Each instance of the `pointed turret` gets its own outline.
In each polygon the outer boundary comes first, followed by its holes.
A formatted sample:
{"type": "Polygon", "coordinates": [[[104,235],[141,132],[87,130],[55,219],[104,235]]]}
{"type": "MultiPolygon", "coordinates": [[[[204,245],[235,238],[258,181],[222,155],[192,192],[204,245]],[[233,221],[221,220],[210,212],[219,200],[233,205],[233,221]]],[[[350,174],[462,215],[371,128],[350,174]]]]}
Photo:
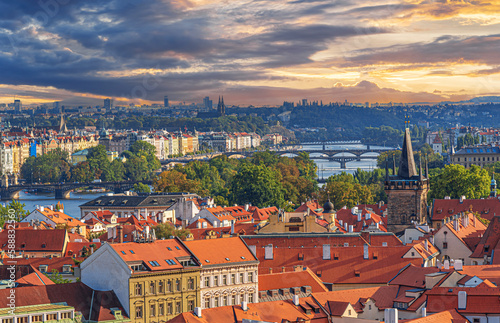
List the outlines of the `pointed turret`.
{"type": "Polygon", "coordinates": [[[399,166],[398,175],[399,177],[407,179],[417,175],[414,158],[411,142],[410,131],[409,129],[405,129],[405,135],[403,144],[402,153],[399,166]]]}
{"type": "Polygon", "coordinates": [[[423,170],[422,166],[421,157],[422,157],[420,153],[419,156],[419,181],[422,181],[423,179],[423,170]]]}
{"type": "Polygon", "coordinates": [[[59,132],[66,132],[68,131],[66,125],[65,121],[64,120],[64,116],[62,113],[61,115],[59,128],[59,132]]]}

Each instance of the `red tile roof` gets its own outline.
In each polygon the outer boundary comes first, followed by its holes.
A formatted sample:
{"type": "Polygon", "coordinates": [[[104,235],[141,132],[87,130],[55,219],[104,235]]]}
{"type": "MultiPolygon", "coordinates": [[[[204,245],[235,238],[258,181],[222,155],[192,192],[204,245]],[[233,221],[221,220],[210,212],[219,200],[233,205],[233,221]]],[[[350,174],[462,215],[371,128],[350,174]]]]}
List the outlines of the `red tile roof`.
{"type": "MultiPolygon", "coordinates": [[[[110,308],[120,308],[125,318],[125,312],[114,292],[93,290],[81,282],[76,283],[20,287],[15,289],[16,295],[16,307],[66,302],[70,306],[74,307],[76,311],[80,311],[86,320],[99,321],[116,320],[110,308]],[[89,319],[90,308],[92,308],[92,312],[89,319]]],[[[10,292],[9,288],[0,290],[0,299],[6,299],[10,292]]]]}
{"type": "Polygon", "coordinates": [[[17,258],[16,260],[18,266],[23,265],[30,265],[34,268],[38,269],[40,265],[47,265],[48,267],[47,272],[51,273],[52,269],[62,273],[64,265],[69,265],[73,268],[77,267],[73,258],[69,257],[56,257],[54,258],[17,258]]]}
{"type": "Polygon", "coordinates": [[[377,287],[336,291],[321,293],[314,293],[313,296],[322,306],[326,308],[328,307],[327,303],[331,301],[342,302],[347,302],[353,305],[357,311],[363,310],[359,303],[365,303],[367,299],[372,299],[379,310],[393,307],[393,300],[398,296],[399,286],[380,286],[382,287],[377,287]]]}
{"type": "MultiPolygon", "coordinates": [[[[496,257],[492,251],[500,249],[500,216],[495,216],[489,224],[480,241],[477,245],[470,258],[484,258],[484,256],[490,256],[494,255],[492,264],[500,264],[500,257],[496,257]]],[[[484,227],[482,223],[480,224],[484,227]]]]}
{"type": "Polygon", "coordinates": [[[149,243],[121,243],[109,244],[125,262],[141,262],[152,271],[158,271],[178,269],[184,268],[176,258],[183,257],[191,257],[191,253],[186,248],[178,239],[167,239],[165,240],[159,240],[149,243]],[[169,264],[167,260],[172,263],[169,264]]]}
{"type": "Polygon", "coordinates": [[[101,242],[71,242],[67,244],[67,246],[65,256],[68,257],[72,257],[75,255],[79,257],[81,256],[80,254],[83,249],[86,248],[89,250],[92,250],[92,247],[94,252],[101,246],[101,242]]]}
{"type": "Polygon", "coordinates": [[[494,214],[500,214],[500,201],[496,198],[491,199],[464,199],[462,204],[459,199],[435,199],[432,206],[431,213],[431,217],[432,221],[441,220],[447,217],[463,212],[478,212],[484,218],[490,220],[493,218],[494,214]]]}
{"type": "Polygon", "coordinates": [[[456,309],[458,306],[458,291],[465,291],[467,295],[466,309],[458,309],[458,312],[464,314],[487,314],[500,313],[500,289],[498,288],[485,287],[465,288],[434,287],[433,289],[428,292],[427,309],[428,313],[436,313],[448,310],[456,309]]]}
{"type": "Polygon", "coordinates": [[[36,286],[47,285],[51,285],[55,284],[55,283],[42,273],[35,268],[33,268],[33,273],[29,274],[18,279],[15,281],[21,286],[36,286]]]}
{"type": "Polygon", "coordinates": [[[279,211],[276,207],[272,207],[264,208],[258,209],[260,208],[253,206],[249,206],[249,211],[253,212],[253,219],[256,221],[263,221],[268,219],[270,214],[278,213],[279,211]]]}
{"type": "Polygon", "coordinates": [[[186,241],[184,243],[189,250],[199,259],[203,266],[218,265],[241,263],[246,263],[250,261],[257,261],[257,260],[240,237],[230,237],[232,238],[200,240],[186,241]]]}
{"type": "Polygon", "coordinates": [[[266,291],[274,289],[282,289],[294,287],[310,286],[313,293],[320,292],[324,292],[329,291],[322,282],[320,278],[315,275],[308,267],[306,270],[301,271],[287,272],[281,273],[265,274],[259,275],[259,282],[258,280],[259,291],[266,291]]]}
{"type": "Polygon", "coordinates": [[[482,279],[486,279],[497,284],[497,286],[500,286],[500,265],[477,265],[475,266],[463,266],[463,269],[458,273],[465,274],[471,276],[476,276],[482,279]]]}
{"type": "Polygon", "coordinates": [[[440,271],[440,269],[433,267],[425,267],[417,266],[413,264],[410,264],[403,269],[390,281],[389,280],[389,285],[394,285],[411,287],[416,288],[425,288],[425,275],[435,273],[440,271]]]}
{"type": "MultiPolygon", "coordinates": [[[[231,231],[231,227],[220,227],[216,228],[210,227],[209,228],[193,229],[190,228],[190,232],[193,236],[194,240],[206,239],[210,232],[213,231],[216,237],[220,238],[224,235],[230,235],[231,231]]],[[[235,223],[234,227],[234,231],[235,235],[254,235],[258,227],[258,224],[250,223],[235,223]]]]}
{"type": "Polygon", "coordinates": [[[321,272],[321,278],[325,283],[346,284],[386,283],[391,279],[406,265],[410,263],[422,266],[422,259],[401,258],[409,250],[409,246],[389,247],[376,247],[370,246],[368,251],[369,259],[363,259],[364,247],[366,241],[359,236],[352,235],[326,236],[305,236],[295,237],[291,235],[268,237],[257,235],[244,238],[248,246],[256,246],[257,257],[260,262],[259,273],[269,273],[269,268],[276,272],[280,272],[284,266],[286,271],[292,271],[295,266],[307,266],[315,273],[321,272]],[[323,260],[323,244],[331,244],[331,260],[323,260]],[[273,259],[265,259],[265,245],[272,245],[273,259]],[[344,243],[348,243],[349,247],[344,247],[344,243]]]}
{"type": "Polygon", "coordinates": [[[446,323],[467,323],[469,322],[465,317],[460,314],[454,309],[446,311],[435,314],[429,315],[425,317],[407,320],[404,322],[420,323],[433,322],[446,323]]]}
{"type": "MultiPolygon", "coordinates": [[[[53,230],[37,230],[35,235],[33,230],[16,230],[15,248],[16,252],[23,250],[33,252],[33,251],[46,252],[63,252],[64,250],[66,236],[66,230],[62,229],[57,229],[53,230]]],[[[8,235],[8,231],[5,230],[0,233],[0,249],[5,250],[7,247],[8,235]]]]}
{"type": "Polygon", "coordinates": [[[358,221],[358,214],[352,214],[351,209],[343,208],[339,210],[338,209],[336,217],[339,222],[342,220],[343,226],[346,223],[353,226],[353,232],[360,232],[366,228],[371,225],[375,226],[379,222],[379,229],[382,231],[387,232],[387,217],[382,217],[375,213],[366,209],[359,209],[361,212],[361,221],[358,221]]]}

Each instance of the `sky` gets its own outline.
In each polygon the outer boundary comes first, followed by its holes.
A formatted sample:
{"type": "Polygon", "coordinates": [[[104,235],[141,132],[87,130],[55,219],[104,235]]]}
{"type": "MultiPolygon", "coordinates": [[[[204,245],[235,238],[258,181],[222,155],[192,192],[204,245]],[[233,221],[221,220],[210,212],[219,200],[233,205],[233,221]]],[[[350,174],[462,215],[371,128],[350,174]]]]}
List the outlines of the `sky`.
{"type": "Polygon", "coordinates": [[[19,98],[25,105],[60,101],[68,105],[103,105],[103,98],[112,97],[117,104],[162,103],[166,94],[171,102],[201,103],[206,95],[215,102],[221,94],[227,105],[281,105],[283,101],[298,102],[301,98],[326,102],[425,102],[458,101],[480,96],[500,95],[500,1],[410,0],[391,1],[371,0],[117,0],[0,0],[0,103],[10,103],[19,98]]]}

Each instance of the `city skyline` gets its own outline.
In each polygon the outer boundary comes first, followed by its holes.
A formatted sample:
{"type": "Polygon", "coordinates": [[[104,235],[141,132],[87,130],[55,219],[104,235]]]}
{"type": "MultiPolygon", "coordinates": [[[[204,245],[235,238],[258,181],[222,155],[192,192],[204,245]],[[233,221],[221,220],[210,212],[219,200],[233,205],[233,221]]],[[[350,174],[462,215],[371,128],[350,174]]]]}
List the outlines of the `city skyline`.
{"type": "Polygon", "coordinates": [[[167,94],[170,102],[202,102],[204,97],[225,96],[231,104],[277,105],[285,101],[296,102],[305,97],[311,100],[362,102],[422,102],[459,101],[478,96],[495,95],[500,71],[498,24],[499,1],[334,1],[313,0],[275,1],[226,1],[206,0],[152,1],[140,5],[130,1],[103,1],[91,4],[83,1],[47,0],[34,3],[27,1],[0,1],[0,102],[13,102],[15,97],[25,104],[59,101],[69,105],[101,104],[105,98],[114,98],[115,104],[136,103],[162,103],[167,94]]]}

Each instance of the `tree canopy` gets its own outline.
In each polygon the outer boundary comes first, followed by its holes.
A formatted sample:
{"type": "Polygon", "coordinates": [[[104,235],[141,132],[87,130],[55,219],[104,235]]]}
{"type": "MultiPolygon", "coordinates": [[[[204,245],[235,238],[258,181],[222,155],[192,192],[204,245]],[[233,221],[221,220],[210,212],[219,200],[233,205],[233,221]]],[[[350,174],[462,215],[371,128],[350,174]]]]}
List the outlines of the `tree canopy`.
{"type": "Polygon", "coordinates": [[[487,170],[475,165],[473,165],[468,169],[461,165],[446,165],[442,171],[430,177],[430,181],[431,188],[429,196],[431,198],[443,199],[446,195],[452,198],[460,198],[462,195],[469,199],[477,199],[487,197],[490,191],[490,179],[487,170]]]}

